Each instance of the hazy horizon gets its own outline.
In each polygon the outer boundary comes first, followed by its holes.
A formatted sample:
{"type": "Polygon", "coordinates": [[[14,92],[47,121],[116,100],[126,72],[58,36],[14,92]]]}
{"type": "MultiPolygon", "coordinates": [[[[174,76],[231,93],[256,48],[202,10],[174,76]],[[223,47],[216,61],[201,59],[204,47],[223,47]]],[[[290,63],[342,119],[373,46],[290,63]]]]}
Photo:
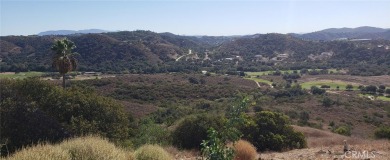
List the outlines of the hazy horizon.
{"type": "Polygon", "coordinates": [[[36,1],[28,0],[1,0],[1,36],[12,35],[34,35],[44,31],[61,30],[71,30],[100,29],[110,31],[121,31],[148,30],[159,33],[168,32],[179,35],[203,35],[214,36],[247,35],[261,33],[308,33],[330,28],[353,28],[367,26],[389,29],[390,23],[386,16],[390,15],[390,1],[383,0],[377,1],[345,0],[341,1],[327,0],[291,0],[269,1],[264,0],[240,1],[231,0],[227,1],[218,0],[210,1],[203,0],[181,1],[142,1],[130,0],[110,1],[80,0],[74,1],[52,0],[40,0],[36,1]]]}

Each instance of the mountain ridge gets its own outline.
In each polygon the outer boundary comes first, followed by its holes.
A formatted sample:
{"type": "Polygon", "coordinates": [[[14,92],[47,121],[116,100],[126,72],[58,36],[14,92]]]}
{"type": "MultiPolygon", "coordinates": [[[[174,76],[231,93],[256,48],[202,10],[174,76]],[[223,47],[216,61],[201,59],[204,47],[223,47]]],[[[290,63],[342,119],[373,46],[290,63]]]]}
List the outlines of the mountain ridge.
{"type": "MultiPolygon", "coordinates": [[[[342,39],[385,39],[390,40],[390,28],[384,28],[368,26],[360,26],[362,27],[351,28],[347,27],[337,28],[328,28],[321,30],[312,32],[300,33],[286,33],[289,35],[293,35],[293,36],[307,40],[324,40],[326,41],[342,39]]],[[[85,29],[83,30],[56,30],[44,31],[37,34],[38,36],[57,35],[66,35],[81,34],[100,33],[115,32],[111,31],[99,29],[85,29]]],[[[181,35],[184,37],[195,37],[199,38],[206,37],[225,37],[236,38],[250,36],[254,35],[246,35],[224,36],[219,36],[197,35],[181,35]]],[[[169,35],[174,33],[166,32],[160,33],[161,34],[169,35]]]]}
{"type": "Polygon", "coordinates": [[[390,41],[381,39],[366,41],[308,41],[290,34],[257,34],[238,37],[221,37],[206,36],[198,37],[177,35],[169,33],[158,33],[150,31],[123,31],[92,34],[79,34],[68,36],[61,35],[35,36],[5,36],[0,39],[1,50],[0,55],[0,72],[10,71],[17,72],[32,70],[37,71],[53,71],[50,65],[52,53],[50,47],[56,39],[67,37],[76,43],[77,47],[74,51],[79,53],[78,59],[80,63],[78,71],[94,71],[142,73],[171,72],[185,72],[205,70],[216,72],[238,73],[235,71],[259,71],[279,69],[326,68],[349,68],[351,74],[362,74],[361,69],[367,75],[375,75],[388,74],[390,63],[390,41]]]}
{"type": "Polygon", "coordinates": [[[38,36],[53,35],[65,35],[80,34],[97,33],[101,33],[110,32],[110,31],[99,29],[84,29],[82,30],[54,30],[44,31],[37,34],[38,36]]]}
{"type": "Polygon", "coordinates": [[[345,28],[347,27],[339,28],[330,28],[314,32],[302,34],[297,34],[293,33],[290,35],[292,35],[299,38],[307,40],[321,40],[328,41],[344,39],[383,39],[390,40],[390,29],[366,26],[361,26],[363,27],[351,28],[345,28]]]}
{"type": "Polygon", "coordinates": [[[354,32],[371,33],[377,33],[389,31],[390,29],[381,28],[368,26],[360,26],[362,27],[350,28],[346,27],[340,28],[330,28],[319,31],[317,32],[321,32],[336,33],[343,33],[354,32]]]}

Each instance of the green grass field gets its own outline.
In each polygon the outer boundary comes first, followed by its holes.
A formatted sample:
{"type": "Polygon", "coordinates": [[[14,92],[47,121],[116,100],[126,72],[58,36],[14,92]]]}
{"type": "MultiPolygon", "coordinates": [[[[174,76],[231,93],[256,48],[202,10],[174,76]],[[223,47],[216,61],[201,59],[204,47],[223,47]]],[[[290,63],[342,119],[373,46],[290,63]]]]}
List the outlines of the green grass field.
{"type": "MultiPolygon", "coordinates": [[[[326,85],[330,86],[330,89],[337,89],[337,87],[338,85],[340,90],[345,90],[347,85],[349,84],[347,82],[339,81],[322,80],[320,81],[313,81],[301,83],[302,88],[309,89],[313,86],[321,87],[322,85],[326,85]]],[[[357,86],[353,86],[353,90],[357,90],[358,89],[357,86]]]]}
{"type": "MultiPolygon", "coordinates": [[[[247,75],[252,77],[253,76],[261,76],[270,74],[274,72],[275,71],[263,71],[261,72],[245,72],[246,75],[247,73],[247,75]]],[[[293,73],[294,70],[280,70],[282,74],[283,73],[287,72],[289,73],[293,73]]],[[[297,70],[298,72],[299,74],[299,70],[297,70]]]]}
{"type": "MultiPolygon", "coordinates": [[[[252,77],[255,76],[260,76],[267,75],[274,72],[275,71],[262,71],[260,72],[245,72],[245,74],[252,77]]],[[[300,72],[300,70],[280,70],[281,73],[294,73],[292,72],[297,71],[299,74],[300,72]]],[[[340,72],[340,70],[334,69],[328,69],[329,72],[338,73],[340,72]]],[[[311,71],[314,69],[309,69],[307,70],[311,71]]],[[[318,70],[318,71],[321,69],[315,69],[313,70],[318,70]]]]}
{"type": "Polygon", "coordinates": [[[33,71],[29,72],[22,72],[14,74],[12,73],[3,74],[5,73],[0,73],[0,78],[4,78],[17,79],[23,79],[29,77],[34,77],[41,76],[45,73],[43,72],[38,72],[33,71]]]}
{"type": "Polygon", "coordinates": [[[390,98],[388,97],[382,96],[378,96],[377,99],[385,101],[390,101],[390,98]]]}

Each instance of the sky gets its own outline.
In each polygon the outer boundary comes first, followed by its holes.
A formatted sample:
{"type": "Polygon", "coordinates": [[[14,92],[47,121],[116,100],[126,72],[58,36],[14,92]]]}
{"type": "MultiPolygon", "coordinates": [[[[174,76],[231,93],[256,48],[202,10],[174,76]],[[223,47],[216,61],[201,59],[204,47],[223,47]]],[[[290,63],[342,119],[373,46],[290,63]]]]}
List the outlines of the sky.
{"type": "Polygon", "coordinates": [[[119,31],[148,30],[156,32],[169,32],[180,35],[208,35],[212,36],[231,35],[243,35],[261,33],[306,33],[331,28],[370,26],[384,28],[390,28],[390,0],[272,0],[251,0],[247,1],[231,0],[175,0],[171,1],[165,0],[73,0],[0,0],[0,28],[0,35],[31,35],[50,30],[65,30],[100,29],[112,31],[119,31]]]}

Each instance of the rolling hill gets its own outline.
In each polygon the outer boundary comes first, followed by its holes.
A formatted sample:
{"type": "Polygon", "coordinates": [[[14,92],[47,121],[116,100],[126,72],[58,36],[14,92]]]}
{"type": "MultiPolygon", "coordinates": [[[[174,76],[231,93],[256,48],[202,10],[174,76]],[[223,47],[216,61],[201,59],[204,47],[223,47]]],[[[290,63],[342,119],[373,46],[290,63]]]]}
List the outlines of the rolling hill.
{"type": "Polygon", "coordinates": [[[97,33],[99,33],[110,32],[110,31],[98,29],[87,29],[83,30],[58,30],[46,31],[38,33],[37,35],[41,36],[50,35],[65,35],[80,34],[97,33]]]}
{"type": "MultiPolygon", "coordinates": [[[[390,66],[390,40],[365,40],[357,41],[353,40],[333,41],[308,41],[290,34],[260,34],[241,36],[182,36],[169,33],[157,33],[149,31],[123,31],[117,32],[86,34],[75,34],[67,37],[76,43],[77,47],[74,51],[78,52],[79,71],[89,71],[145,73],[168,72],[174,72],[183,71],[187,72],[205,70],[224,73],[228,72],[233,73],[237,71],[257,71],[279,69],[328,68],[348,68],[352,74],[377,75],[388,74],[390,66]]],[[[64,35],[50,35],[46,36],[5,36],[0,39],[1,48],[0,57],[0,72],[9,71],[17,72],[24,71],[52,71],[51,64],[52,53],[50,47],[56,39],[64,38],[64,35]]],[[[364,31],[368,34],[376,34],[382,38],[384,34],[371,32],[384,31],[384,29],[362,27],[358,29],[330,29],[320,32],[325,35],[334,34],[354,34],[358,31],[364,31]]]]}
{"type": "Polygon", "coordinates": [[[331,28],[305,34],[291,34],[299,38],[310,40],[323,40],[328,41],[332,40],[345,39],[383,39],[390,40],[390,29],[386,29],[373,27],[363,26],[365,27],[349,28],[331,28]]]}

